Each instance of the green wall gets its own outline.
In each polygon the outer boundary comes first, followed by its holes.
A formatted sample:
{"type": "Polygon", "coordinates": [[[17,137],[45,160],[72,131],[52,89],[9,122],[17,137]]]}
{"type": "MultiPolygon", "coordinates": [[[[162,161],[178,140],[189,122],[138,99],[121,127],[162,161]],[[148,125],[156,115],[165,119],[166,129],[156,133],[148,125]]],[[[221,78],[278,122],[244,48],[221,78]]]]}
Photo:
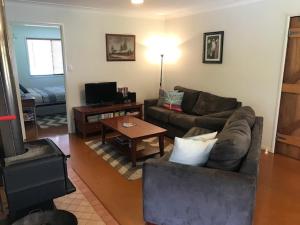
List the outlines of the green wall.
{"type": "Polygon", "coordinates": [[[31,76],[30,73],[28,54],[27,51],[26,38],[61,38],[60,28],[56,27],[42,27],[36,26],[16,25],[12,25],[13,40],[16,60],[20,84],[27,88],[41,88],[47,86],[64,86],[64,76],[31,76]]]}

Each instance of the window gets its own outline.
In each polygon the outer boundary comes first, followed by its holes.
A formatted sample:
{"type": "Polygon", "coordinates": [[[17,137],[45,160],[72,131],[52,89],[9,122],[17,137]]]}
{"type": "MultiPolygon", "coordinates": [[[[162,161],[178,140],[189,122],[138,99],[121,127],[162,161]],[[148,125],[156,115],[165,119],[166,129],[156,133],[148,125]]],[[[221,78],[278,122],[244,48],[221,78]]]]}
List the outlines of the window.
{"type": "Polygon", "coordinates": [[[60,75],[64,74],[63,58],[62,53],[62,44],[61,40],[57,39],[27,39],[27,44],[28,54],[29,60],[30,74],[34,76],[56,75],[60,75]]]}

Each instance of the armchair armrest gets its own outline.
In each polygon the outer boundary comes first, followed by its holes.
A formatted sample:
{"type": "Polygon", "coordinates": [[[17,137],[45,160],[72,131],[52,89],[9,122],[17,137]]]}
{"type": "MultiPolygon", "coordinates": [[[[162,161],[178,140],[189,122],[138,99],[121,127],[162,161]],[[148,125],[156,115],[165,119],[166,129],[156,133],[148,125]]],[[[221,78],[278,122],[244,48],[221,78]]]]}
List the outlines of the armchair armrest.
{"type": "Polygon", "coordinates": [[[226,118],[217,118],[205,116],[201,116],[196,119],[196,126],[210,130],[217,131],[218,131],[222,130],[227,120],[226,118]]]}
{"type": "Polygon", "coordinates": [[[184,224],[195,225],[214,225],[219,224],[242,225],[251,225],[254,202],[255,202],[256,178],[252,176],[243,175],[238,173],[218,170],[200,167],[195,167],[183,165],[161,160],[149,160],[144,164],[143,173],[144,217],[145,221],[156,224],[173,225],[180,225],[184,224]]]}

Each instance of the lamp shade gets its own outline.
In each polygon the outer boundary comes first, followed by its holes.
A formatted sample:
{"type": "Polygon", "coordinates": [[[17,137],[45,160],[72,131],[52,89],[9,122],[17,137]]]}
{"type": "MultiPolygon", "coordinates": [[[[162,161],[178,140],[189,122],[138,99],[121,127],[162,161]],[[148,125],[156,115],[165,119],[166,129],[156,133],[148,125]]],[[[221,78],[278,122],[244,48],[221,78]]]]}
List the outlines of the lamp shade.
{"type": "Polygon", "coordinates": [[[143,4],[144,2],[144,0],[131,0],[131,3],[134,4],[143,4]]]}
{"type": "Polygon", "coordinates": [[[147,49],[146,56],[147,58],[150,63],[157,64],[161,63],[161,55],[165,56],[164,57],[164,63],[170,64],[171,63],[175,63],[180,57],[180,51],[178,47],[178,43],[179,43],[178,39],[174,37],[160,36],[154,36],[152,37],[151,37],[145,41],[145,46],[146,44],[148,51],[147,49]]]}

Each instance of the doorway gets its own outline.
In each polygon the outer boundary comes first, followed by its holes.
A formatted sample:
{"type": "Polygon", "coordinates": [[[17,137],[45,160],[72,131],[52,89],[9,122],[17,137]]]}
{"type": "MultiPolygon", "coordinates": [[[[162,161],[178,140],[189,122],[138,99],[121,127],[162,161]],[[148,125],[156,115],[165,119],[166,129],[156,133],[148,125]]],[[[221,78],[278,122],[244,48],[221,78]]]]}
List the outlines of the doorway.
{"type": "Polygon", "coordinates": [[[13,48],[16,64],[15,62],[18,76],[25,130],[27,140],[33,140],[45,137],[49,137],[68,133],[66,106],[65,72],[62,35],[62,30],[60,25],[49,25],[23,24],[19,23],[10,25],[10,30],[12,34],[13,44],[13,48]]]}
{"type": "Polygon", "coordinates": [[[281,154],[300,160],[300,16],[296,17],[291,17],[290,22],[288,36],[288,42],[286,54],[286,58],[284,72],[281,97],[277,131],[276,143],[275,148],[275,152],[281,154]]]}

